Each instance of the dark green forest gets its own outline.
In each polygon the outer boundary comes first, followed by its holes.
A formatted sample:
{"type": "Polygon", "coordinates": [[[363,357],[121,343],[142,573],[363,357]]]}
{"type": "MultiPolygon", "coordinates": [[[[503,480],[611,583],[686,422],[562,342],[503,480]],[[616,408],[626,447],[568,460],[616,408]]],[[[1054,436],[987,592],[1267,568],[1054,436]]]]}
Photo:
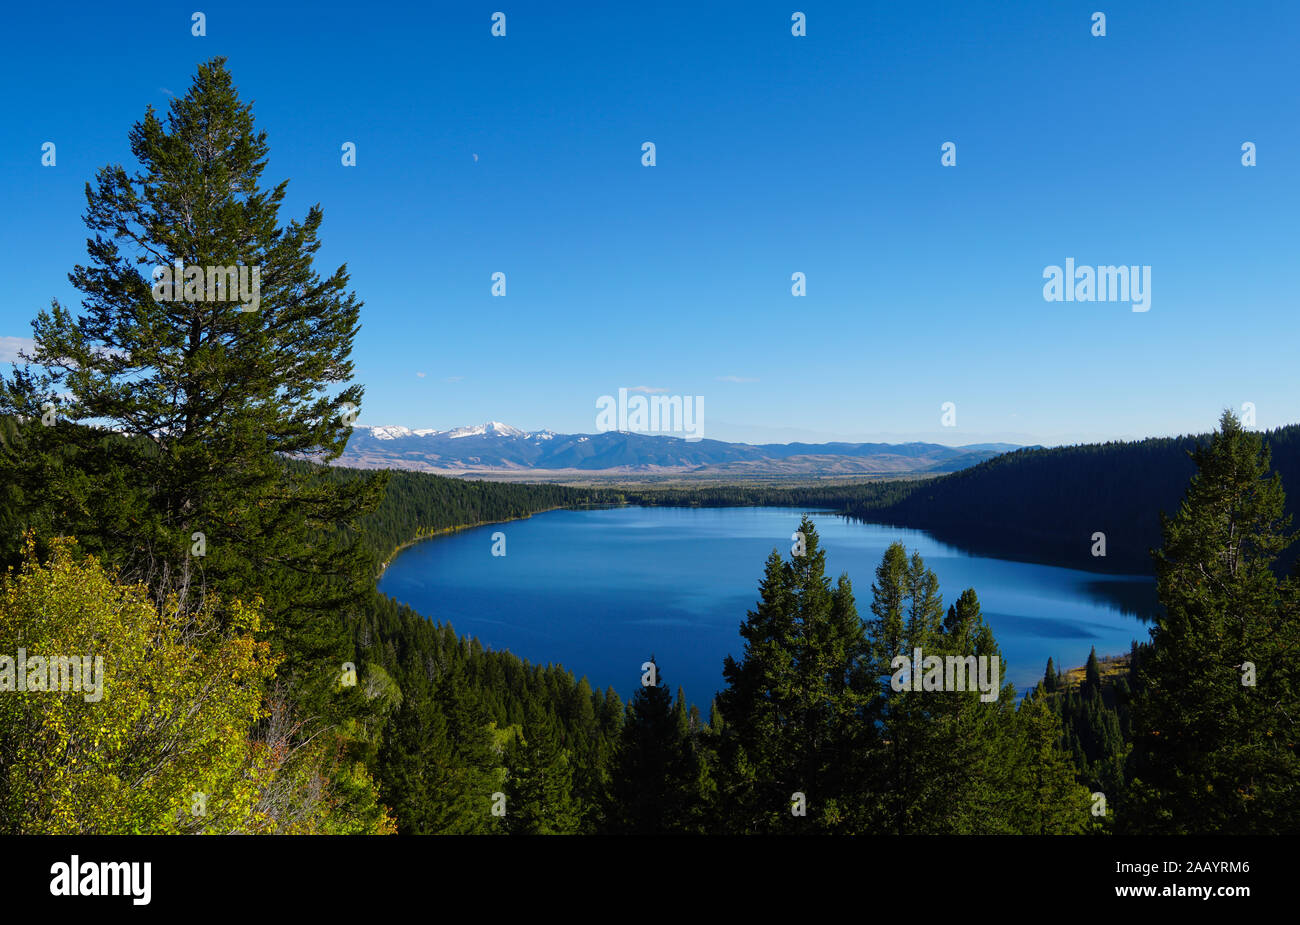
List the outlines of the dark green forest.
{"type": "MultiPolygon", "coordinates": [[[[1194,436],[1016,451],[986,461],[968,469],[923,482],[901,483],[897,494],[849,500],[844,511],[865,520],[927,530],[940,539],[981,553],[1098,571],[1152,574],[1151,551],[1161,544],[1161,512],[1174,510],[1195,468],[1189,453],[1210,440],[1210,434],[1194,436]],[[1093,533],[1106,535],[1106,557],[1092,556],[1093,533]]],[[[1286,485],[1300,485],[1300,424],[1266,432],[1274,467],[1286,485]]],[[[1279,558],[1278,569],[1289,570],[1296,562],[1294,548],[1279,558]]],[[[1296,500],[1288,503],[1287,514],[1297,513],[1296,500]]]]}
{"type": "MultiPolygon", "coordinates": [[[[375,509],[361,517],[357,529],[352,533],[380,563],[387,563],[397,550],[412,542],[457,528],[516,519],[559,508],[622,502],[618,494],[552,485],[534,485],[464,480],[406,471],[385,471],[379,477],[385,480],[383,499],[375,509]]],[[[328,479],[340,485],[375,478],[374,473],[337,467],[324,470],[328,479]]],[[[300,469],[310,464],[295,463],[300,469]]]]}

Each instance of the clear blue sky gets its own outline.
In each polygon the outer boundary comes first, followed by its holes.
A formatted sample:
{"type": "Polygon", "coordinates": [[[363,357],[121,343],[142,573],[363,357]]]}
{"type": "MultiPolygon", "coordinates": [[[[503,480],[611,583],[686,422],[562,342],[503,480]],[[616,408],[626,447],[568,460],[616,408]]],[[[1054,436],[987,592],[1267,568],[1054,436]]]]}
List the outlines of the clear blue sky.
{"type": "Polygon", "coordinates": [[[126,133],[151,102],[159,110],[188,87],[198,62],[223,54],[272,147],[265,182],[291,179],[284,221],[323,204],[321,270],[346,262],[364,309],[354,357],[368,394],[359,423],[443,428],[494,419],[526,428],[591,433],[597,397],[637,385],[705,399],[705,436],[739,440],[861,438],[1055,442],[1210,430],[1221,408],[1255,402],[1261,428],[1299,421],[1297,288],[1300,234],[1299,6],[1296,2],[853,2],[380,4],[324,2],[307,5],[196,2],[192,4],[21,4],[5,10],[0,184],[4,205],[0,355],[30,333],[30,318],[52,298],[79,304],[65,274],[85,258],[82,187],[100,165],[131,162],[126,133]],[[1070,257],[1080,264],[1151,265],[1151,311],[1137,314],[1124,303],[1044,302],[1042,270],[1070,257]],[[207,13],[207,37],[190,36],[190,10],[207,13]],[[957,403],[957,429],[938,426],[944,401],[957,403]],[[790,14],[807,13],[808,36],[791,37],[790,14]],[[957,143],[957,167],[940,167],[940,145],[957,143]],[[507,37],[489,35],[493,11],[507,13],[507,37]],[[42,142],[57,143],[57,167],[40,166],[42,142]],[[492,272],[507,273],[507,297],[490,296],[492,272]],[[340,165],[342,142],[357,143],[358,166],[340,165]],[[792,272],[807,273],[807,297],[790,295],[792,272]],[[657,167],[641,166],[641,142],[657,144],[657,167]],[[1090,15],[1107,12],[1107,36],[1092,37],[1090,15]],[[1240,165],[1244,141],[1257,144],[1258,167],[1240,165]]]}

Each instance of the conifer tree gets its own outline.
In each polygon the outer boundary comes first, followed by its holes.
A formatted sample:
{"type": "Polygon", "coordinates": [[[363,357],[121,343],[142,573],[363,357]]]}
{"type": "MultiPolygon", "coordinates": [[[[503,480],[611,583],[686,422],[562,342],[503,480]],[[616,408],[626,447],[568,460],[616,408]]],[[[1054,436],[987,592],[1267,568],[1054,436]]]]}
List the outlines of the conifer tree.
{"type": "Polygon", "coordinates": [[[493,793],[501,791],[504,778],[501,757],[494,747],[485,707],[469,683],[464,660],[453,657],[433,683],[420,675],[408,676],[408,686],[380,751],[384,800],[392,809],[399,831],[405,834],[488,834],[502,830],[500,820],[491,813],[493,793]]]}
{"type": "Polygon", "coordinates": [[[612,686],[608,686],[605,691],[600,706],[598,719],[601,731],[608,738],[616,738],[621,730],[625,713],[625,706],[612,686]]]}
{"type": "MultiPolygon", "coordinates": [[[[881,718],[881,734],[886,744],[872,789],[884,801],[877,809],[872,826],[897,835],[924,831],[935,819],[938,805],[945,799],[935,767],[940,760],[941,738],[931,711],[939,706],[931,694],[918,690],[892,690],[893,660],[900,655],[912,660],[916,649],[938,656],[943,609],[936,578],[928,571],[918,553],[909,558],[901,542],[890,545],[876,570],[869,637],[873,663],[872,672],[881,685],[884,706],[881,718]]],[[[920,679],[921,665],[911,665],[911,676],[920,679]]]]}
{"type": "Polygon", "coordinates": [[[725,727],[725,722],[718,705],[718,701],[716,695],[711,702],[710,707],[710,715],[708,723],[708,727],[711,734],[718,737],[722,734],[725,727]]]}
{"type": "Polygon", "coordinates": [[[689,741],[683,737],[684,709],[677,710],[653,655],[649,661],[655,665],[656,684],[642,684],[628,703],[618,749],[611,775],[610,802],[606,812],[608,830],[617,834],[658,834],[692,831],[698,822],[700,796],[697,790],[699,775],[689,741]]]}
{"type": "Polygon", "coordinates": [[[1230,411],[1223,412],[1218,432],[1192,455],[1198,467],[1176,516],[1163,516],[1164,546],[1155,553],[1158,594],[1164,610],[1151,632],[1150,650],[1144,654],[1139,697],[1134,707],[1131,799],[1116,821],[1125,831],[1152,833],[1293,833],[1300,830],[1300,761],[1296,749],[1300,734],[1300,615],[1294,583],[1279,580],[1272,567],[1292,541],[1281,479],[1271,471],[1269,450],[1259,435],[1247,431],[1230,411]]]}
{"type": "Polygon", "coordinates": [[[741,662],[729,656],[723,664],[727,688],[718,695],[718,709],[726,725],[720,742],[723,769],[720,792],[735,832],[792,832],[845,831],[857,825],[862,762],[875,733],[870,713],[876,697],[868,671],[865,632],[854,604],[851,583],[842,575],[833,589],[825,573],[825,553],[813,522],[805,516],[798,529],[804,538],[804,552],[785,563],[776,550],[769,556],[757,606],[740,629],[746,644],[741,662]],[[805,794],[807,816],[795,816],[791,810],[793,793],[805,794]]]}
{"type": "Polygon", "coordinates": [[[676,830],[685,833],[701,834],[720,830],[717,803],[718,791],[715,775],[715,759],[712,748],[713,743],[699,722],[699,710],[694,704],[687,708],[683,690],[679,685],[673,711],[673,716],[680,752],[673,766],[672,774],[679,783],[685,804],[682,821],[676,830]]]}
{"type": "Polygon", "coordinates": [[[744,643],[744,656],[739,662],[729,655],[724,660],[723,674],[727,687],[716,697],[716,709],[727,725],[720,744],[724,772],[722,794],[731,832],[767,831],[771,815],[784,803],[790,786],[779,734],[790,713],[788,698],[793,686],[793,604],[787,569],[778,552],[774,550],[767,559],[764,576],[759,587],[759,601],[739,630],[744,643]]]}
{"type": "Polygon", "coordinates": [[[611,746],[601,731],[598,715],[598,704],[603,708],[603,695],[593,691],[584,676],[575,687],[569,725],[575,732],[571,739],[562,741],[569,754],[575,810],[580,814],[579,831],[590,831],[601,826],[601,814],[608,782],[608,768],[611,746]]]}
{"type": "Polygon", "coordinates": [[[505,751],[507,811],[504,828],[511,834],[571,834],[579,830],[580,810],[574,798],[572,766],[569,757],[561,747],[557,729],[535,698],[526,703],[526,717],[521,731],[510,739],[505,751]]]}
{"type": "Polygon", "coordinates": [[[933,780],[932,800],[926,800],[924,830],[931,833],[950,834],[1016,833],[1015,804],[1020,797],[1015,780],[1018,755],[1015,743],[1015,689],[1010,684],[1001,684],[1004,663],[990,627],[984,621],[975,589],[966,589],[949,609],[940,633],[931,643],[930,654],[963,659],[968,671],[966,689],[929,694],[930,739],[932,751],[924,756],[925,776],[933,780]],[[977,666],[982,658],[991,668],[993,659],[998,659],[1000,687],[990,701],[976,686],[977,666]]]}
{"type": "MultiPolygon", "coordinates": [[[[8,486],[7,525],[30,524],[44,535],[71,534],[129,579],[146,581],[160,604],[175,592],[183,608],[211,588],[227,599],[262,597],[276,647],[287,657],[281,671],[315,712],[331,712],[339,667],[352,653],[341,612],[357,606],[371,590],[373,569],[355,534],[358,517],[375,506],[383,478],[339,481],[318,466],[287,466],[287,456],[329,461],[342,453],[361,394],[349,357],[361,310],[343,266],[323,278],[312,267],[323,213],[314,205],[303,222],[279,220],[287,184],[261,187],[269,146],[220,57],[200,66],[189,92],[173,101],[164,120],[149,107],[129,135],[138,170],[108,165],[86,186],[89,261],[69,275],[84,297],[79,314],[56,302],[36,317],[30,363],[0,384],[0,412],[15,415],[17,431],[0,452],[0,483],[8,486]]],[[[0,529],[1,551],[13,559],[13,537],[0,529]]]]}
{"type": "MultiPolygon", "coordinates": [[[[964,834],[1078,829],[1087,824],[1085,791],[1075,783],[1067,757],[1060,747],[1061,723],[1049,709],[1045,719],[1032,709],[1023,718],[1016,712],[1014,686],[1000,683],[1005,668],[991,628],[984,622],[976,591],[967,588],[940,620],[938,581],[917,553],[909,557],[900,543],[890,546],[877,569],[870,637],[875,672],[881,680],[885,699],[880,724],[885,750],[870,791],[877,795],[871,828],[888,832],[964,834]],[[989,670],[998,665],[999,688],[992,699],[974,683],[981,663],[989,670]],[[948,684],[948,665],[964,666],[966,685],[948,684]],[[896,672],[891,671],[891,660],[900,654],[909,660],[896,672]],[[924,661],[937,658],[928,669],[914,663],[918,648],[924,661]],[[942,671],[943,685],[930,686],[934,671],[942,671]],[[901,691],[888,682],[897,675],[901,691]]],[[[1050,661],[1048,677],[1057,677],[1050,661]]]]}
{"type": "Polygon", "coordinates": [[[1094,693],[1099,694],[1101,685],[1100,667],[1096,652],[1095,646],[1092,646],[1085,668],[1085,679],[1081,693],[1086,697],[1094,693]]]}
{"type": "Polygon", "coordinates": [[[445,780],[454,774],[454,763],[448,738],[446,718],[428,698],[407,693],[393,718],[388,734],[380,749],[381,793],[384,803],[391,808],[399,832],[406,834],[431,834],[450,830],[454,813],[449,812],[445,780]]]}
{"type": "Polygon", "coordinates": [[[1041,685],[1025,697],[1016,715],[1018,737],[1017,772],[1007,785],[1015,795],[1014,831],[1020,834],[1080,834],[1101,826],[1092,815],[1092,802],[1088,789],[1076,782],[1073,767],[1060,745],[1061,727],[1059,719],[1047,704],[1045,688],[1041,685]]]}
{"type": "Polygon", "coordinates": [[[679,685],[677,689],[676,696],[673,704],[672,715],[677,735],[684,740],[690,735],[691,730],[690,726],[689,711],[685,699],[683,688],[679,685]]]}
{"type": "Polygon", "coordinates": [[[442,821],[436,831],[452,834],[481,834],[498,831],[498,823],[490,811],[490,795],[499,790],[502,777],[502,757],[494,750],[488,715],[481,701],[473,694],[463,663],[456,663],[439,680],[435,698],[447,720],[447,750],[441,758],[437,791],[441,799],[442,821]]]}

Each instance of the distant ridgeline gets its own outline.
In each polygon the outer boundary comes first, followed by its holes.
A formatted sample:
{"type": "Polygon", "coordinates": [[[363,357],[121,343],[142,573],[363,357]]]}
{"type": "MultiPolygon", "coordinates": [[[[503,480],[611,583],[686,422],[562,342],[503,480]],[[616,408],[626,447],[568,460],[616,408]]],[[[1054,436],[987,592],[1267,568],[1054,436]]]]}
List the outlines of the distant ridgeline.
{"type": "MultiPolygon", "coordinates": [[[[849,503],[848,513],[865,520],[927,530],[940,540],[988,554],[1099,571],[1152,574],[1150,550],[1161,545],[1161,512],[1174,516],[1195,467],[1187,452],[1210,439],[1208,435],[1014,451],[957,472],[921,482],[893,483],[902,487],[901,496],[869,498],[849,503]],[[1093,556],[1094,533],[1105,533],[1106,557],[1093,556]]],[[[1272,454],[1272,465],[1288,493],[1287,512],[1295,517],[1300,499],[1300,425],[1291,425],[1263,434],[1272,454]]],[[[1297,550],[1291,549],[1278,564],[1287,572],[1294,568],[1297,550]]]]}
{"type": "MultiPolygon", "coordinates": [[[[1160,544],[1160,512],[1174,515],[1195,467],[1187,453],[1209,435],[1012,451],[964,470],[931,479],[788,487],[747,484],[658,489],[580,488],[555,485],[470,481],[425,473],[392,471],[384,502],[362,524],[365,540],[381,563],[410,541],[456,527],[512,519],[561,507],[604,504],[695,507],[788,506],[832,511],[866,521],[926,530],[942,541],[984,554],[1112,573],[1151,574],[1150,550],[1160,544]],[[1093,556],[1096,532],[1105,534],[1105,556],[1093,556]]],[[[1292,425],[1265,433],[1273,464],[1288,492],[1288,512],[1296,516],[1300,502],[1300,425],[1292,425]]],[[[1295,564],[1298,548],[1285,555],[1279,565],[1288,572],[1295,564]]],[[[360,475],[353,470],[336,468],[338,479],[360,475]]]]}

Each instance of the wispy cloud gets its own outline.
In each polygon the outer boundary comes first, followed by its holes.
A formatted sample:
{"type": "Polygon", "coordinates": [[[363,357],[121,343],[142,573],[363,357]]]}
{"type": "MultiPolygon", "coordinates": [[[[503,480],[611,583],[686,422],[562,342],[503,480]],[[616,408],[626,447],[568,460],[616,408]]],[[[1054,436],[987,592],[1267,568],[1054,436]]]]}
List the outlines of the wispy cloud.
{"type": "Polygon", "coordinates": [[[628,389],[628,392],[636,392],[648,394],[660,394],[667,393],[669,390],[665,388],[660,388],[644,386],[636,386],[628,389]]]}
{"type": "Polygon", "coordinates": [[[21,362],[17,353],[21,350],[29,352],[33,351],[35,347],[34,339],[22,337],[0,336],[0,362],[21,362]]]}
{"type": "Polygon", "coordinates": [[[750,383],[759,382],[758,378],[729,375],[715,377],[716,381],[734,383],[750,383]]]}
{"type": "MultiPolygon", "coordinates": [[[[33,339],[24,337],[0,336],[0,362],[11,362],[15,363],[24,362],[19,359],[18,352],[23,351],[30,353],[35,352],[36,344],[33,339]]],[[[127,352],[118,348],[100,347],[91,347],[93,353],[98,356],[124,357],[128,356],[127,352]]],[[[66,359],[62,361],[72,367],[76,366],[71,360],[66,359]]]]}
{"type": "Polygon", "coordinates": [[[449,377],[444,377],[443,381],[451,383],[463,381],[464,377],[462,376],[451,376],[449,377]]]}
{"type": "Polygon", "coordinates": [[[418,378],[424,378],[426,377],[426,373],[422,372],[417,372],[416,374],[418,378]]]}

